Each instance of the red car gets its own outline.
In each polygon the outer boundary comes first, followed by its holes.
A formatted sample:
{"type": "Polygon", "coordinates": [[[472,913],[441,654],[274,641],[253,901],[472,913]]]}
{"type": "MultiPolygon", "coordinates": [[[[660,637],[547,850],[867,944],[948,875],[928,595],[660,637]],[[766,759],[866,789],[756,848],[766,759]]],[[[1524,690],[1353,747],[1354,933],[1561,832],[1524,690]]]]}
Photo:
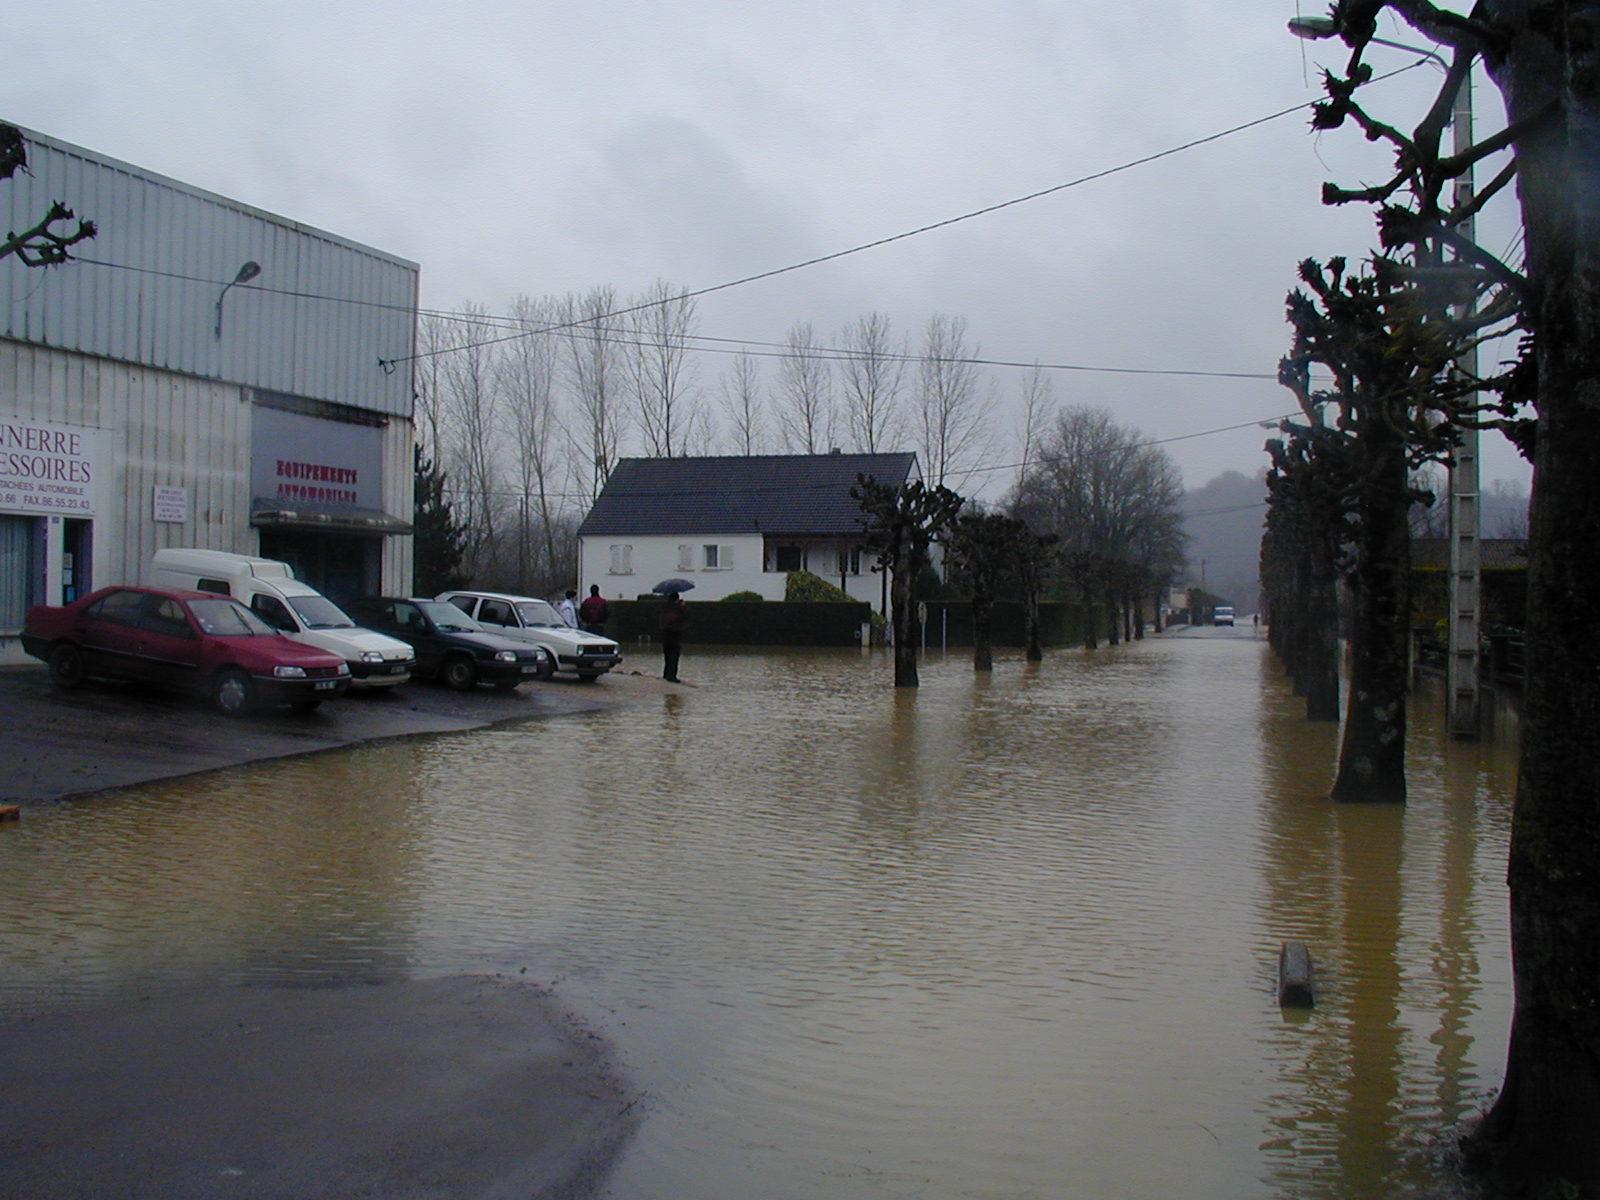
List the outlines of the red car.
{"type": "Polygon", "coordinates": [[[341,657],[285,638],[236,600],[214,594],[133,587],[104,588],[63,607],[35,606],[28,611],[21,640],[27,653],[48,663],[54,684],[73,689],[92,676],[140,680],[208,695],[218,711],[229,716],[243,715],[258,704],[286,704],[303,713],[349,688],[349,667],[341,657]]]}

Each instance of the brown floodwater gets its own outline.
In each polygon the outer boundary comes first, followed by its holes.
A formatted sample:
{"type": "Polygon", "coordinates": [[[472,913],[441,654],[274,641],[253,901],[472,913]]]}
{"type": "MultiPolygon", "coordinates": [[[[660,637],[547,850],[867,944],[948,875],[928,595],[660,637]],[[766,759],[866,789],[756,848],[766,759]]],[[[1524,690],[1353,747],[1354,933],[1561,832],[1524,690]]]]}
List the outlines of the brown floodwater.
{"type": "Polygon", "coordinates": [[[1311,724],[1252,629],[1160,637],[1113,650],[1054,652],[1039,669],[1003,657],[991,678],[975,678],[965,655],[930,655],[919,691],[895,691],[882,654],[822,651],[685,655],[686,690],[612,711],[262,765],[43,808],[0,834],[0,1012],[39,1012],[126,991],[527,969],[614,1040],[643,1101],[644,1124],[610,1182],[617,1200],[663,1197],[1342,1197],[1455,1195],[1450,1138],[1499,1082],[1510,1010],[1504,873],[1514,769],[1515,720],[1503,711],[1496,738],[1473,745],[1446,740],[1435,687],[1415,696],[1405,809],[1329,805],[1337,730],[1311,724]],[[1281,1012],[1275,994],[1277,949],[1289,937],[1310,945],[1321,989],[1312,1012],[1281,1012]]]}

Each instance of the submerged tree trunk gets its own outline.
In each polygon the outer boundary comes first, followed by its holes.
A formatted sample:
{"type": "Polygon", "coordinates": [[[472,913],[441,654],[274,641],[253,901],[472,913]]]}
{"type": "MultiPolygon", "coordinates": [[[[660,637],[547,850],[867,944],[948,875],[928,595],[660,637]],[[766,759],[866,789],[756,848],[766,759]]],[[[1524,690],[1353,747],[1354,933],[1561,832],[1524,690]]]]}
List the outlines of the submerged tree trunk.
{"type": "Polygon", "coordinates": [[[903,550],[895,555],[890,587],[892,616],[894,632],[894,683],[896,687],[918,687],[916,605],[913,588],[915,569],[910,550],[903,550]]]}
{"type": "Polygon", "coordinates": [[[1493,73],[1515,121],[1553,97],[1560,113],[1516,144],[1538,365],[1539,413],[1530,536],[1520,770],[1513,818],[1509,873],[1515,1004],[1504,1088],[1482,1127],[1478,1144],[1504,1172],[1562,1194],[1600,1195],[1600,781],[1595,731],[1600,730],[1600,639],[1593,633],[1595,596],[1600,595],[1600,169],[1600,3],[1570,1],[1542,9],[1501,0],[1491,6],[1495,16],[1527,23],[1515,53],[1493,73]]]}
{"type": "Polygon", "coordinates": [[[1116,603],[1114,591],[1108,587],[1104,594],[1103,601],[1107,632],[1107,645],[1115,646],[1120,643],[1120,621],[1116,603]]]}
{"type": "Polygon", "coordinates": [[[1373,470],[1363,482],[1357,538],[1357,569],[1351,573],[1353,605],[1350,678],[1346,720],[1337,776],[1331,795],[1335,801],[1403,803],[1406,798],[1405,753],[1408,676],[1409,568],[1408,492],[1404,446],[1398,439],[1384,439],[1371,427],[1363,435],[1368,436],[1373,470]]]}
{"type": "Polygon", "coordinates": [[[1307,589],[1303,611],[1305,628],[1302,646],[1304,657],[1300,668],[1306,705],[1306,718],[1310,720],[1337,722],[1340,716],[1340,657],[1338,633],[1338,608],[1334,569],[1329,565],[1321,572],[1313,572],[1307,589]]]}
{"type": "Polygon", "coordinates": [[[1144,632],[1143,595],[1136,590],[1130,600],[1130,608],[1132,619],[1133,636],[1135,640],[1143,640],[1144,632]]]}
{"type": "Polygon", "coordinates": [[[974,592],[971,604],[973,627],[974,653],[974,670],[980,672],[992,671],[993,667],[991,628],[992,597],[974,592]]]}

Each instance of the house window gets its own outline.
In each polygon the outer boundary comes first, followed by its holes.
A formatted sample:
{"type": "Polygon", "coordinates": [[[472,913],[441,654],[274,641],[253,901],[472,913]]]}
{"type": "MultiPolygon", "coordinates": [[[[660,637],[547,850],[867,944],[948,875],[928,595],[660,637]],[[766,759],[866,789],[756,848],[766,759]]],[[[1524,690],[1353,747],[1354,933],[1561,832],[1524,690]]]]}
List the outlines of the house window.
{"type": "Polygon", "coordinates": [[[613,575],[623,575],[632,574],[631,555],[632,548],[630,544],[610,545],[609,550],[610,563],[609,573],[613,575]]]}
{"type": "Polygon", "coordinates": [[[707,544],[702,547],[702,562],[705,570],[730,570],[733,566],[733,546],[724,544],[716,545],[707,544]]]}
{"type": "Polygon", "coordinates": [[[715,570],[720,569],[719,554],[719,547],[715,545],[706,545],[702,546],[704,568],[708,570],[715,570]]]}
{"type": "Polygon", "coordinates": [[[774,569],[779,572],[787,572],[805,569],[805,557],[803,547],[799,545],[777,545],[774,550],[774,569]]]}
{"type": "Polygon", "coordinates": [[[861,571],[861,547],[842,547],[839,551],[837,573],[841,575],[859,575],[861,571]]]}

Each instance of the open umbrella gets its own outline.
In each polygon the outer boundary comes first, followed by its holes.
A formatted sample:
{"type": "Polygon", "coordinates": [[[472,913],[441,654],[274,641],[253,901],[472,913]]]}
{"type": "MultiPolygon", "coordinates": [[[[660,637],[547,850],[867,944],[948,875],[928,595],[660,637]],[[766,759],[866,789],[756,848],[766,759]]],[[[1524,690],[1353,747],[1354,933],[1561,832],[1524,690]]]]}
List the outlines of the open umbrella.
{"type": "Polygon", "coordinates": [[[679,578],[669,578],[658,583],[652,589],[653,593],[663,595],[682,593],[693,589],[695,585],[693,582],[679,578]]]}

